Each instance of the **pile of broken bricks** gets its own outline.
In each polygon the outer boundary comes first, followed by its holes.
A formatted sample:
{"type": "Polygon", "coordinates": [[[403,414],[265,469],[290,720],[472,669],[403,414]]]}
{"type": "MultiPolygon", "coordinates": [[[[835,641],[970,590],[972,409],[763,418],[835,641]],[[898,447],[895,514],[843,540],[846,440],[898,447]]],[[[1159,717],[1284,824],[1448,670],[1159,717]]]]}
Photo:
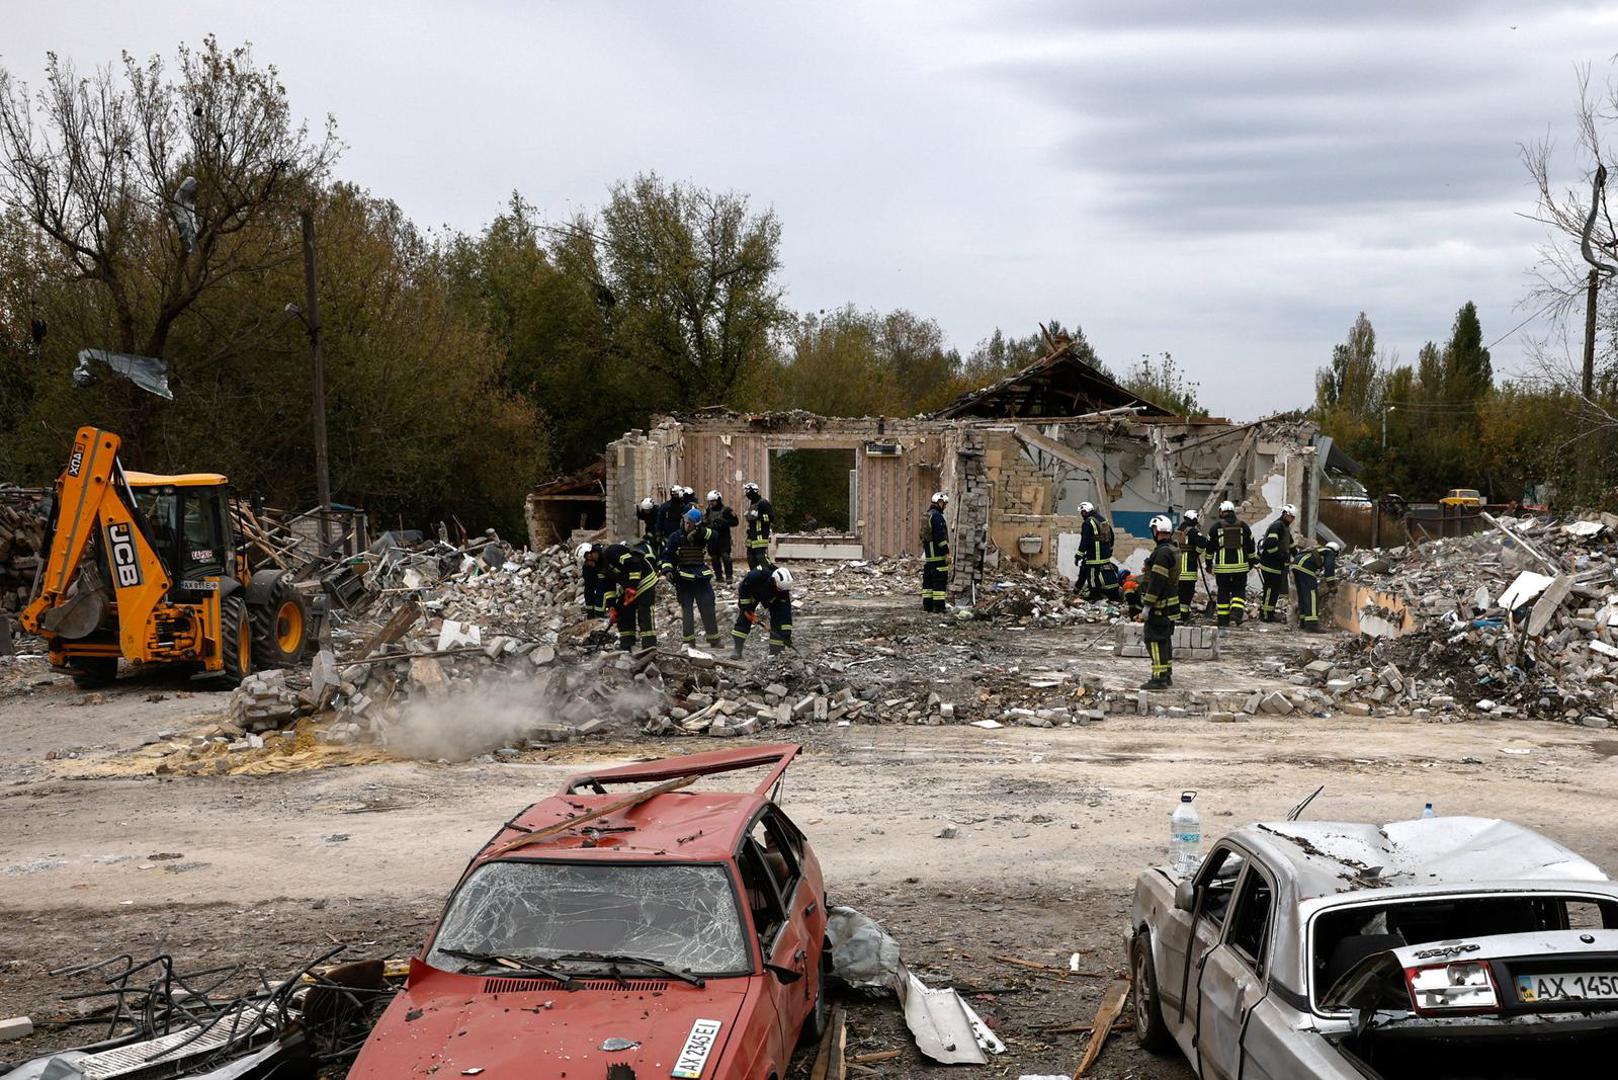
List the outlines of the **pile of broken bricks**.
{"type": "Polygon", "coordinates": [[[1303,672],[1349,712],[1367,708],[1374,715],[1529,717],[1607,728],[1618,711],[1618,515],[1587,514],[1568,521],[1487,517],[1490,530],[1468,537],[1436,540],[1419,546],[1366,552],[1346,566],[1346,578],[1402,599],[1416,626],[1413,631],[1394,637],[1349,639],[1311,661],[1303,672]]]}

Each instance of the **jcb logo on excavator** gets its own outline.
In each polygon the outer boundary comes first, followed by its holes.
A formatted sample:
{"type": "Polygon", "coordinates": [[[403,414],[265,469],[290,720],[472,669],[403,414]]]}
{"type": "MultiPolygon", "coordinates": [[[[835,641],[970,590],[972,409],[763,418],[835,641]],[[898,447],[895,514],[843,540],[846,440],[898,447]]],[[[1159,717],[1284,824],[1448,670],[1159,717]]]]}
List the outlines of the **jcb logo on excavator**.
{"type": "Polygon", "coordinates": [[[117,587],[124,588],[139,586],[142,580],[136,552],[129,525],[124,523],[108,524],[107,531],[110,562],[117,580],[117,587]]]}
{"type": "Polygon", "coordinates": [[[68,473],[70,477],[75,477],[79,476],[83,461],[84,453],[82,446],[75,445],[68,467],[68,473]]]}

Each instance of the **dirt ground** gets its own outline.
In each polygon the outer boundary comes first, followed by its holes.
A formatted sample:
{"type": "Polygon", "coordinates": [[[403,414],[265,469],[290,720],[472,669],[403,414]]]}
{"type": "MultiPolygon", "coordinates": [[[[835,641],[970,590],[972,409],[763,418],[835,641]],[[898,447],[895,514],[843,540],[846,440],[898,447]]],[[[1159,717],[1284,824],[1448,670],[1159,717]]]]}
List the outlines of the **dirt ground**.
{"type": "MultiPolygon", "coordinates": [[[[1618,865],[1618,839],[1603,820],[1618,773],[1618,739],[1581,728],[1530,722],[1288,717],[1219,725],[1200,718],[1114,716],[1087,727],[994,730],[866,724],[773,732],[808,747],[788,774],[782,804],[809,836],[824,867],[831,897],[879,919],[900,942],[909,965],[929,983],[957,985],[1009,1046],[984,1075],[1072,1073],[1088,1036],[1047,1030],[1089,1021],[1109,978],[1123,972],[1122,936],[1135,875],[1164,854],[1168,816],[1181,789],[1197,789],[1207,837],[1248,821],[1278,818],[1318,785],[1326,785],[1310,816],[1383,821],[1416,816],[1428,800],[1442,813],[1505,816],[1541,830],[1607,867],[1618,865]],[[1065,969],[1076,951],[1086,975],[1069,977],[1006,962],[1006,957],[1065,969]]],[[[120,953],[169,953],[196,967],[238,961],[283,971],[340,941],[353,958],[415,951],[467,858],[512,812],[552,790],[582,764],[714,749],[716,740],[627,737],[527,753],[512,763],[483,759],[453,764],[407,761],[266,776],[116,778],[97,775],[97,765],[159,735],[218,718],[224,699],[154,675],[126,678],[105,692],[84,695],[32,657],[0,660],[0,1015],[62,1016],[61,994],[86,985],[48,971],[120,953]]],[[[1138,682],[1143,664],[1075,648],[1093,633],[1084,629],[1016,632],[930,623],[894,602],[838,612],[822,604],[822,630],[878,620],[927,679],[925,641],[939,641],[938,681],[971,685],[970,672],[1038,665],[1138,682]]],[[[893,1001],[849,1001],[850,1055],[899,1048],[901,1057],[853,1075],[937,1076],[912,1046],[893,1001]]],[[[1244,628],[1219,664],[1181,664],[1175,681],[1186,686],[1283,685],[1278,664],[1241,664],[1242,653],[1284,656],[1291,640],[1272,628],[1244,628]]],[[[1183,1063],[1142,1053],[1126,1031],[1107,1046],[1094,1077],[1189,1077],[1183,1063]]],[[[0,1058],[17,1059],[93,1035],[83,1027],[51,1030],[0,1048],[0,1058]]]]}

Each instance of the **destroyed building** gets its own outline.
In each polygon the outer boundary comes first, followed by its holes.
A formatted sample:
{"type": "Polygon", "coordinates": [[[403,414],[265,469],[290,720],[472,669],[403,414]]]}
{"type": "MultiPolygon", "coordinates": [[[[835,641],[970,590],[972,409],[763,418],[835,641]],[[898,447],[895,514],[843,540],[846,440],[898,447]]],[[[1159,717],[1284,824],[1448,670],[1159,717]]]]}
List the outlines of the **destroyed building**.
{"type": "MultiPolygon", "coordinates": [[[[717,410],[661,419],[648,430],[632,430],[606,448],[602,495],[606,535],[635,535],[635,505],[645,496],[663,499],[673,483],[720,492],[730,506],[745,507],[741,485],[755,480],[776,506],[775,559],[874,559],[918,554],[931,493],[947,492],[955,556],[951,590],[966,593],[1003,559],[1076,577],[1082,502],[1092,502],[1116,527],[1118,561],[1138,571],[1151,545],[1146,524],[1155,513],[1211,508],[1225,497],[1237,502],[1241,516],[1261,532],[1288,502],[1299,506],[1298,536],[1312,535],[1316,529],[1323,441],[1308,423],[1274,420],[1238,425],[1222,419],[1184,419],[1128,391],[1063,346],[996,384],[972,391],[933,415],[906,419],[881,417],[831,418],[801,412],[746,414],[717,410]]],[[[529,497],[530,522],[543,521],[554,493],[548,486],[529,497]]],[[[530,541],[538,546],[558,539],[549,527],[530,541]]],[[[732,539],[740,555],[741,530],[732,539]]]]}

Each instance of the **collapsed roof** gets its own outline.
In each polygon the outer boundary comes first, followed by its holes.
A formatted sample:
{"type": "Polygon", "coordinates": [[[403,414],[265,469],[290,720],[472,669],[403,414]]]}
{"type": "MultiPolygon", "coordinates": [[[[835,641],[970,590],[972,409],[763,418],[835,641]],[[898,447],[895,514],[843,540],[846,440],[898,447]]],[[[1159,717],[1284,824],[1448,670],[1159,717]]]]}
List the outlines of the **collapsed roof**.
{"type": "Polygon", "coordinates": [[[1133,393],[1078,356],[1072,340],[1058,344],[1054,350],[1015,373],[988,386],[966,393],[931,416],[939,420],[966,417],[1020,418],[1031,417],[1068,417],[1121,408],[1132,408],[1142,415],[1166,417],[1175,414],[1133,393]]]}

